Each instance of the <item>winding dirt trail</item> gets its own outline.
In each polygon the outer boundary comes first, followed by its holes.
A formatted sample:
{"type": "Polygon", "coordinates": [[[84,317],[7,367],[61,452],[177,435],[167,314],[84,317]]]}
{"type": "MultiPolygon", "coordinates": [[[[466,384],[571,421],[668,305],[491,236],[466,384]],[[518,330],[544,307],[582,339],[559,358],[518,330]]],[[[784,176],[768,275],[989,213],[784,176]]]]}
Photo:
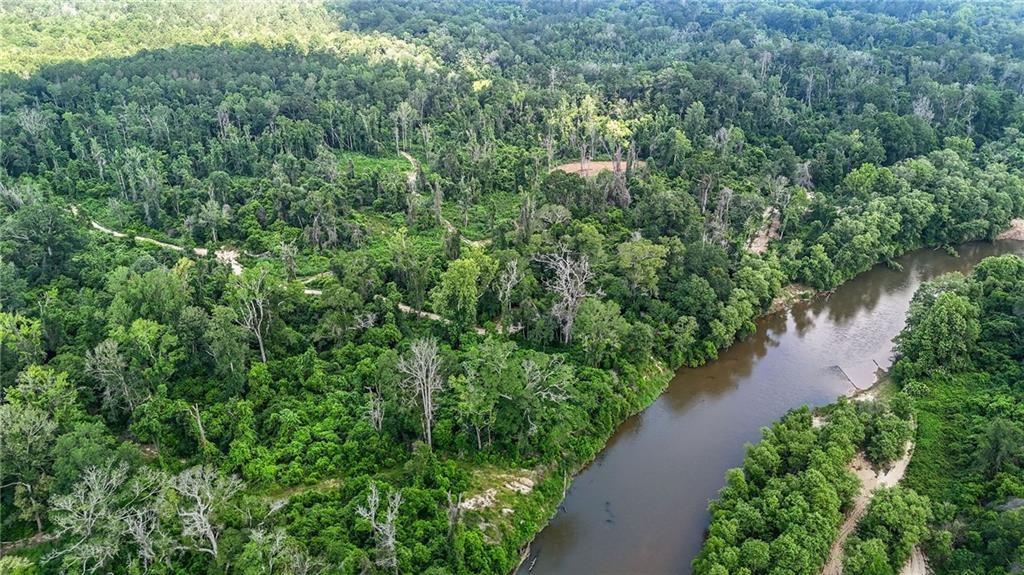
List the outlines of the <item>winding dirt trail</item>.
{"type": "MultiPolygon", "coordinates": [[[[417,159],[406,151],[399,151],[400,155],[410,163],[411,169],[406,172],[407,184],[411,192],[414,196],[419,197],[420,195],[416,187],[417,178],[419,169],[419,163],[417,159]]],[[[490,238],[479,240],[472,240],[462,237],[461,239],[462,243],[481,249],[485,248],[493,242],[490,238]]],[[[441,214],[440,218],[448,233],[453,234],[458,229],[441,214]]]]}
{"type": "MultiPolygon", "coordinates": [[[[237,250],[223,246],[214,252],[217,260],[230,266],[234,275],[241,275],[244,269],[238,260],[240,254],[237,250]]],[[[136,242],[154,245],[161,248],[183,253],[188,250],[184,247],[140,235],[130,236],[136,242]]],[[[128,234],[104,226],[95,220],[90,219],[90,225],[93,229],[116,238],[129,238],[128,234]]],[[[198,257],[206,257],[210,254],[207,248],[195,247],[190,251],[198,257]]],[[[80,209],[72,204],[71,209],[73,215],[78,216],[80,209]]]]}
{"type": "Polygon", "coordinates": [[[882,473],[877,473],[861,453],[857,454],[849,467],[857,476],[861,483],[861,488],[854,501],[854,505],[841,525],[839,533],[830,550],[829,558],[821,572],[822,575],[842,575],[843,548],[848,537],[852,534],[860,520],[864,515],[876,489],[886,487],[891,487],[897,485],[904,475],[913,453],[913,443],[910,443],[901,458],[893,463],[892,467],[882,473]]]}
{"type": "MultiPolygon", "coordinates": [[[[126,233],[109,228],[90,218],[90,226],[96,231],[117,238],[131,238],[136,242],[148,244],[185,254],[188,250],[184,247],[139,235],[130,236],[126,233]]],[[[241,276],[245,268],[239,260],[240,252],[236,249],[226,246],[222,246],[213,252],[216,260],[230,267],[233,275],[241,276]]],[[[419,196],[416,186],[419,168],[419,161],[406,151],[399,151],[400,155],[410,163],[411,168],[405,174],[411,192],[415,195],[419,196]]],[[[416,309],[400,302],[396,305],[400,311],[434,321],[445,323],[451,323],[446,319],[434,313],[416,309]]],[[[332,272],[326,271],[306,277],[298,279],[304,286],[330,276],[332,272]]],[[[492,239],[472,240],[462,237],[462,243],[481,249],[485,248],[491,244],[492,239]]],[[[208,248],[196,247],[190,252],[199,257],[208,257],[210,252],[208,248]]],[[[320,289],[305,287],[303,293],[310,296],[321,296],[324,292],[320,289]]],[[[442,216],[442,222],[450,233],[454,233],[457,228],[442,216]]],[[[473,331],[480,335],[486,335],[486,330],[479,326],[474,326],[473,331]]],[[[80,211],[77,205],[71,205],[70,208],[74,216],[79,216],[80,211]]],[[[502,332],[507,330],[499,326],[497,331],[502,332]]],[[[513,333],[514,329],[510,328],[507,333],[513,333]]]]}
{"type": "Polygon", "coordinates": [[[407,182],[415,194],[415,188],[419,166],[418,160],[406,151],[401,151],[399,152],[411,165],[411,169],[406,172],[407,182]]]}
{"type": "MultiPolygon", "coordinates": [[[[239,276],[244,272],[244,267],[239,261],[240,254],[238,250],[223,246],[213,253],[218,261],[230,266],[233,275],[239,276]]],[[[429,320],[448,324],[450,321],[434,313],[416,309],[403,303],[399,302],[396,308],[405,313],[415,315],[429,320]]],[[[186,248],[144,236],[136,235],[131,238],[140,243],[146,243],[181,253],[187,253],[186,248]]],[[[90,220],[90,224],[93,229],[107,235],[117,238],[130,238],[128,234],[106,227],[94,220],[90,220]]],[[[331,272],[326,271],[303,278],[298,278],[299,283],[306,285],[320,279],[330,277],[331,272]]],[[[206,257],[210,254],[207,248],[196,247],[191,250],[194,255],[200,257],[206,257]]],[[[313,296],[320,296],[324,293],[321,289],[308,288],[303,288],[303,294],[313,296]]],[[[474,326],[472,330],[479,335],[486,335],[486,330],[479,326],[474,326]]],[[[72,205],[71,210],[74,216],[79,216],[79,207],[72,205]]],[[[499,327],[499,333],[503,329],[499,327]]],[[[410,160],[416,162],[409,156],[410,160]]]]}
{"type": "Polygon", "coordinates": [[[907,562],[901,570],[899,575],[927,575],[931,573],[927,560],[919,546],[915,546],[910,557],[907,562]]]}
{"type": "MultiPolygon", "coordinates": [[[[429,312],[424,310],[420,310],[399,302],[396,307],[402,312],[418,316],[430,320],[450,325],[451,321],[435,313],[429,312]]],[[[483,328],[478,326],[473,327],[474,332],[480,335],[485,335],[487,331],[483,328]]]]}
{"type": "Polygon", "coordinates": [[[762,217],[763,224],[756,234],[749,240],[747,248],[748,252],[760,255],[767,252],[770,241],[778,239],[781,226],[781,219],[778,209],[773,206],[768,206],[764,211],[762,217]]]}

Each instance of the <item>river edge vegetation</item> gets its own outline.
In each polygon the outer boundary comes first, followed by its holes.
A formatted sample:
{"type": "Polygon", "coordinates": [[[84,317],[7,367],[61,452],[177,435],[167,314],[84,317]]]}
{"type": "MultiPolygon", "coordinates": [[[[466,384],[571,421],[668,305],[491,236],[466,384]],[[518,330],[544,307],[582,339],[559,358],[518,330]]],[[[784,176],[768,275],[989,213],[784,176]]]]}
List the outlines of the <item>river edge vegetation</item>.
{"type": "Polygon", "coordinates": [[[931,529],[922,544],[933,568],[939,573],[1013,573],[1024,561],[1024,417],[1024,391],[1021,360],[1024,356],[1020,330],[1024,323],[1024,261],[1020,257],[1005,256],[983,260],[968,277],[952,273],[927,284],[915,296],[905,330],[898,340],[899,359],[892,373],[904,392],[914,398],[919,423],[916,448],[904,484],[932,501],[931,529]]]}
{"type": "MultiPolygon", "coordinates": [[[[1024,209],[1020,8],[1011,4],[832,4],[489,3],[414,4],[354,1],[323,5],[157,2],[9,2],[0,7],[5,74],[0,81],[0,376],[4,394],[0,412],[0,540],[18,546],[2,565],[21,572],[506,573],[553,511],[571,475],[596,454],[619,422],[654,399],[678,365],[703,363],[750,330],[784,285],[795,280],[826,290],[909,249],[992,238],[1024,209]],[[572,160],[608,158],[618,168],[586,179],[550,168],[572,160]],[[217,250],[239,253],[238,269],[217,261],[217,250]],[[764,251],[749,248],[766,226],[771,237],[764,251]],[[130,239],[135,234],[167,242],[181,251],[130,239]]],[[[801,437],[784,465],[803,466],[813,453],[845,454],[877,434],[857,430],[885,415],[856,413],[845,430],[809,433],[794,418],[792,433],[801,437]]],[[[817,494],[833,505],[846,492],[817,494]]]]}
{"type": "MultiPolygon", "coordinates": [[[[819,411],[824,424],[815,425],[810,409],[806,407],[792,411],[779,422],[765,429],[760,443],[748,447],[743,466],[727,473],[725,486],[710,507],[711,519],[707,540],[693,564],[695,574],[819,573],[838,534],[844,515],[851,507],[860,488],[860,481],[850,468],[855,455],[861,451],[874,467],[884,468],[902,456],[911,433],[913,414],[908,397],[900,396],[890,401],[853,401],[846,398],[819,411]]],[[[873,501],[865,521],[872,517],[873,501]]]]}
{"type": "Polygon", "coordinates": [[[906,327],[897,339],[897,359],[890,373],[897,389],[886,401],[851,401],[845,398],[820,411],[825,424],[815,429],[807,407],[792,412],[764,432],[763,441],[749,448],[742,468],[729,471],[726,486],[711,506],[712,520],[707,541],[693,565],[696,574],[754,573],[820,573],[842,518],[849,511],[859,483],[848,468],[857,449],[879,470],[901,455],[912,434],[915,438],[912,456],[901,486],[878,489],[844,548],[843,573],[850,575],[898,574],[918,544],[924,549],[930,569],[939,574],[1012,574],[1024,560],[1024,426],[1021,360],[1024,356],[1024,343],[1018,333],[1024,325],[1024,259],[1014,255],[986,258],[967,276],[949,273],[921,286],[912,301],[906,327]]]}

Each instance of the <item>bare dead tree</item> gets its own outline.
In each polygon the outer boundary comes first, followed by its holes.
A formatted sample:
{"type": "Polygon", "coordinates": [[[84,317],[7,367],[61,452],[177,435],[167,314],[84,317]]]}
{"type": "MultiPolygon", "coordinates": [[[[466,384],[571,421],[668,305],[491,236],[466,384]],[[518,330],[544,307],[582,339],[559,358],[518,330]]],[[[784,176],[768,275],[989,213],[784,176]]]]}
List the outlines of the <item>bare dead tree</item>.
{"type": "Polygon", "coordinates": [[[46,560],[67,557],[80,564],[83,573],[94,573],[100,570],[119,553],[120,539],[126,528],[126,518],[129,511],[118,503],[118,493],[128,478],[128,467],[125,463],[115,466],[91,467],[85,471],[80,482],[76,484],[70,493],[52,499],[51,514],[57,537],[66,539],[67,543],[47,556],[46,560]]]}
{"type": "Polygon", "coordinates": [[[286,270],[289,279],[294,279],[296,272],[296,258],[298,254],[298,250],[293,242],[286,243],[281,241],[278,246],[278,250],[279,256],[286,270]]]}
{"type": "Polygon", "coordinates": [[[804,74],[805,90],[805,105],[810,106],[814,91],[816,77],[813,70],[809,70],[804,74]]]}
{"type": "Polygon", "coordinates": [[[125,530],[128,536],[136,543],[138,555],[146,571],[156,561],[158,554],[156,547],[156,541],[159,528],[159,516],[155,508],[149,507],[133,510],[125,516],[125,530]]]}
{"type": "Polygon", "coordinates": [[[441,374],[441,364],[436,340],[432,338],[426,338],[412,342],[409,353],[399,361],[397,367],[398,371],[404,375],[403,386],[411,395],[414,402],[419,404],[422,410],[422,422],[428,446],[432,447],[432,429],[435,408],[434,401],[434,394],[442,389],[444,380],[441,374]]]}
{"type": "Polygon", "coordinates": [[[716,209],[708,223],[708,227],[705,235],[705,239],[710,233],[710,239],[722,245],[727,241],[727,236],[731,203],[734,193],[731,188],[723,187],[719,192],[716,209]]]}
{"type": "Polygon", "coordinates": [[[182,499],[177,503],[176,511],[182,526],[183,539],[190,541],[195,551],[209,554],[216,558],[219,552],[218,540],[224,526],[218,520],[218,512],[243,486],[242,482],[234,476],[224,476],[211,466],[197,466],[185,470],[175,478],[174,487],[182,499]]]}
{"type": "Polygon", "coordinates": [[[930,97],[923,95],[917,98],[913,103],[913,114],[926,122],[930,124],[934,118],[934,113],[932,107],[930,97]]]}
{"type": "Polygon", "coordinates": [[[371,390],[370,401],[368,407],[368,416],[371,424],[378,433],[381,431],[385,411],[383,399],[380,393],[376,390],[371,390]]]}
{"type": "Polygon", "coordinates": [[[528,432],[531,436],[539,430],[534,420],[534,416],[543,409],[545,404],[560,404],[570,398],[565,386],[567,382],[561,376],[560,372],[564,362],[561,356],[554,356],[546,364],[542,365],[530,359],[523,360],[521,364],[523,376],[523,391],[525,395],[523,403],[527,420],[529,424],[528,432]]]}
{"type": "Polygon", "coordinates": [[[432,184],[432,209],[436,219],[440,225],[443,225],[444,219],[442,214],[443,196],[443,192],[439,183],[436,179],[432,184]]]}
{"type": "Polygon", "coordinates": [[[803,187],[808,190],[812,190],[814,186],[811,169],[811,163],[808,161],[797,164],[796,169],[796,184],[803,187]]]}
{"type": "Polygon", "coordinates": [[[286,573],[293,575],[315,575],[326,572],[327,567],[324,562],[316,558],[312,557],[307,553],[296,546],[292,546],[287,549],[287,553],[285,557],[286,573]]]}
{"type": "Polygon", "coordinates": [[[543,366],[529,359],[523,360],[522,365],[525,389],[532,395],[548,402],[559,403],[565,401],[569,396],[565,388],[565,382],[559,380],[555,375],[564,362],[561,356],[552,356],[551,360],[543,366]]]}
{"type": "Polygon", "coordinates": [[[170,558],[169,552],[173,550],[174,545],[160,523],[160,510],[164,504],[164,495],[170,479],[162,472],[143,467],[139,470],[130,484],[131,499],[142,504],[130,508],[124,517],[125,532],[135,544],[138,556],[147,572],[152,564],[161,559],[168,563],[170,558]]]}
{"type": "Polygon", "coordinates": [[[91,158],[96,165],[99,173],[100,180],[105,182],[105,168],[107,164],[106,155],[103,149],[95,138],[90,139],[90,148],[89,153],[91,158]]]}
{"type": "Polygon", "coordinates": [[[452,496],[451,492],[446,492],[447,499],[448,501],[447,514],[449,525],[449,539],[454,532],[455,528],[459,521],[463,510],[462,505],[463,496],[460,494],[456,497],[452,496]]]}
{"type": "Polygon", "coordinates": [[[511,297],[513,291],[525,277],[525,271],[519,267],[519,259],[513,258],[508,261],[498,278],[498,294],[501,307],[501,313],[502,321],[510,313],[511,297]]]}
{"type": "Polygon", "coordinates": [[[366,505],[357,507],[356,513],[368,521],[374,533],[376,544],[376,565],[383,568],[398,572],[398,561],[396,551],[396,521],[402,498],[401,491],[392,492],[388,500],[388,507],[382,519],[378,511],[380,500],[380,494],[376,485],[371,483],[366,505]]]}
{"type": "Polygon", "coordinates": [[[579,308],[586,297],[593,295],[588,290],[587,284],[595,278],[596,274],[591,270],[586,254],[574,255],[563,246],[553,253],[536,256],[536,261],[545,264],[555,276],[546,283],[547,287],[557,295],[558,299],[550,311],[561,324],[562,342],[567,345],[571,342],[574,323],[579,308]]]}
{"type": "Polygon", "coordinates": [[[368,329],[376,325],[377,319],[377,312],[365,312],[354,317],[353,329],[360,330],[368,329]]]}
{"type": "Polygon", "coordinates": [[[403,147],[408,148],[409,142],[409,134],[412,122],[415,118],[416,114],[415,108],[406,101],[401,101],[394,112],[394,118],[395,124],[400,133],[400,137],[403,147]]]}
{"type": "Polygon", "coordinates": [[[536,208],[534,195],[530,190],[523,194],[520,207],[519,214],[515,222],[517,239],[521,243],[526,243],[529,239],[533,230],[533,224],[536,208]]]}
{"type": "Polygon", "coordinates": [[[194,422],[199,441],[200,449],[201,451],[208,443],[202,421],[200,408],[199,408],[198,404],[193,404],[188,406],[189,414],[190,414],[194,422]]]}
{"type": "Polygon", "coordinates": [[[710,175],[706,175],[700,180],[702,181],[698,184],[699,194],[699,201],[702,216],[706,213],[707,205],[711,190],[714,184],[714,178],[710,175]]]}
{"type": "Polygon", "coordinates": [[[270,320],[270,291],[267,281],[267,269],[260,268],[252,274],[244,274],[238,281],[238,297],[236,322],[251,333],[256,338],[260,352],[262,362],[267,363],[267,357],[264,341],[266,328],[270,320]]]}
{"type": "Polygon", "coordinates": [[[760,54],[758,58],[760,67],[760,78],[762,81],[766,78],[769,66],[773,58],[772,52],[765,50],[760,54]]]}
{"type": "Polygon", "coordinates": [[[256,546],[265,568],[264,572],[269,575],[274,573],[275,566],[286,559],[289,551],[289,547],[287,535],[283,530],[279,528],[269,533],[262,528],[255,528],[250,535],[250,542],[256,546]]]}
{"type": "Polygon", "coordinates": [[[118,409],[125,408],[129,411],[133,411],[145,399],[133,383],[128,368],[126,360],[120,352],[118,341],[111,339],[107,339],[102,342],[94,349],[86,353],[86,373],[98,381],[102,387],[102,397],[104,405],[118,409]]]}

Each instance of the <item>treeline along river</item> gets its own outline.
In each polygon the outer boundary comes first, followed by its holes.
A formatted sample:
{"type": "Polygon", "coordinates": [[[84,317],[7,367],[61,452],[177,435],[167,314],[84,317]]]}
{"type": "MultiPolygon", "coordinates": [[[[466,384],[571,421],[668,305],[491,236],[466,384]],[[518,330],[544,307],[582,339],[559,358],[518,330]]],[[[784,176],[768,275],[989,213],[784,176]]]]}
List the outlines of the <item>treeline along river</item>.
{"type": "Polygon", "coordinates": [[[947,272],[968,272],[981,258],[1008,253],[1024,254],[1024,241],[964,244],[955,258],[939,250],[917,250],[899,258],[900,270],[880,265],[841,286],[829,297],[799,303],[789,310],[760,318],[756,333],[723,352],[718,360],[696,369],[681,368],[665,392],[650,408],[622,423],[602,454],[576,478],[558,514],[532,544],[532,553],[519,571],[536,575],[576,573],[598,574],[689,573],[691,561],[700,548],[709,519],[707,505],[723,484],[725,471],[742,463],[745,444],[759,440],[760,430],[796,406],[829,404],[840,395],[872,386],[879,371],[890,366],[894,337],[902,330],[911,299],[921,283],[947,272]]]}

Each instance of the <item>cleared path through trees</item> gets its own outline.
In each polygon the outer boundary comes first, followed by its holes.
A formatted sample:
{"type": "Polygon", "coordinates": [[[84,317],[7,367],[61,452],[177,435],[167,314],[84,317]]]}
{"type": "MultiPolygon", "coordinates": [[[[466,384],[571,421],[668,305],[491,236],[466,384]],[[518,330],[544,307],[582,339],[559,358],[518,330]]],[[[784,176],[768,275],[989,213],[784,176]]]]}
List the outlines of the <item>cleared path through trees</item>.
{"type": "MultiPolygon", "coordinates": [[[[233,275],[239,276],[244,272],[244,267],[239,261],[239,251],[225,247],[214,251],[216,259],[220,262],[230,266],[233,275]]],[[[416,309],[400,302],[396,306],[402,312],[418,316],[422,318],[447,324],[450,321],[434,313],[416,309]]],[[[187,253],[186,248],[144,236],[136,235],[131,237],[137,242],[146,243],[181,253],[187,253]]],[[[129,238],[128,234],[108,228],[94,220],[90,220],[91,227],[100,232],[118,238],[129,238]]],[[[319,279],[331,276],[330,272],[323,272],[298,280],[305,285],[319,279]]],[[[192,254],[201,257],[207,257],[209,253],[208,248],[192,248],[192,254]]],[[[303,288],[303,294],[314,296],[321,296],[323,292],[319,289],[303,288]]],[[[473,326],[474,332],[480,335],[486,335],[486,330],[479,326],[473,326]]],[[[79,213],[78,206],[72,206],[71,211],[76,217],[79,213]]]]}
{"type": "Polygon", "coordinates": [[[895,486],[903,478],[913,453],[913,443],[909,443],[904,455],[887,470],[881,473],[876,472],[868,461],[864,457],[862,453],[858,453],[850,465],[851,469],[857,476],[861,483],[861,488],[854,501],[854,505],[842,524],[838,535],[831,548],[829,558],[821,572],[824,575],[842,575],[843,548],[848,537],[852,534],[860,520],[865,514],[876,489],[895,486]]]}

